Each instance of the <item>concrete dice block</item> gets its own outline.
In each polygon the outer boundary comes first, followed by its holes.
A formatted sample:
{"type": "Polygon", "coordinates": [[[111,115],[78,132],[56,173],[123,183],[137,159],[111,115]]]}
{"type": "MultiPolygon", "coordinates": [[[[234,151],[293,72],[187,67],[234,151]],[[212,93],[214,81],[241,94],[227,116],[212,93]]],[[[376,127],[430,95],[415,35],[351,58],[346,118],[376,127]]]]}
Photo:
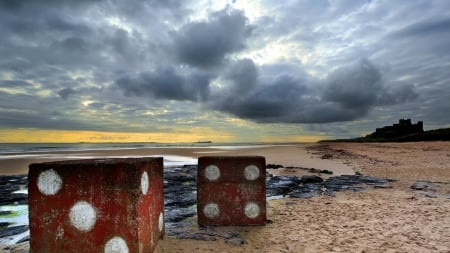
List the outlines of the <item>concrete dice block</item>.
{"type": "Polygon", "coordinates": [[[197,197],[198,201],[197,205],[198,221],[199,225],[205,226],[212,225],[265,225],[266,221],[266,187],[265,183],[266,173],[265,157],[255,156],[239,156],[235,157],[219,156],[210,156],[198,158],[198,181],[197,197]]]}
{"type": "Polygon", "coordinates": [[[163,158],[115,158],[111,159],[97,159],[66,161],[33,164],[29,165],[29,207],[30,249],[32,253],[52,252],[153,252],[159,239],[164,235],[163,163],[163,158]]]}

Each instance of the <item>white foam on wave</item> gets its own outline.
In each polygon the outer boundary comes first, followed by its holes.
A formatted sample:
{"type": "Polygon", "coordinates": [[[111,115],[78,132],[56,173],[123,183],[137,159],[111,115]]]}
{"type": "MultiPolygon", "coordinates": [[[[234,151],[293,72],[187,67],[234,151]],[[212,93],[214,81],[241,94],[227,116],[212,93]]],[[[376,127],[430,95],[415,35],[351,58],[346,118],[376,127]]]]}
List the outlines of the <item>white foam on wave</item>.
{"type": "Polygon", "coordinates": [[[166,168],[179,166],[190,165],[197,165],[197,158],[185,156],[171,155],[153,155],[150,157],[163,157],[164,163],[164,167],[166,168]]]}
{"type": "Polygon", "coordinates": [[[28,194],[28,189],[19,189],[21,190],[17,190],[11,193],[15,194],[28,194]]]}
{"type": "Polygon", "coordinates": [[[79,155],[57,154],[26,154],[22,155],[4,155],[0,156],[0,160],[5,159],[25,159],[23,158],[39,159],[65,160],[92,159],[98,159],[121,158],[131,158],[154,157],[164,157],[164,166],[167,167],[180,166],[188,164],[188,165],[197,164],[197,158],[185,156],[171,155],[153,155],[149,156],[141,155],[108,156],[102,155],[79,155]]]}

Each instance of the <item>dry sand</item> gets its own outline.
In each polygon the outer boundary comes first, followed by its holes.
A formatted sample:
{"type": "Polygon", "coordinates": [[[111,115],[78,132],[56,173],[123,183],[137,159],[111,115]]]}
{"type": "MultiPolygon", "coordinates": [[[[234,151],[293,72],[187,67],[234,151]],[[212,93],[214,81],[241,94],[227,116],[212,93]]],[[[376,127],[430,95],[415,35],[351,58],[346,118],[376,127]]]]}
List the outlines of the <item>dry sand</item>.
{"type": "MultiPolygon", "coordinates": [[[[345,143],[320,144],[309,151],[315,153],[315,159],[305,152],[305,145],[270,147],[225,152],[226,154],[253,155],[265,155],[268,163],[324,169],[331,164],[342,167],[338,171],[345,171],[350,167],[364,174],[398,179],[391,189],[377,189],[360,192],[348,192],[338,193],[336,197],[317,197],[310,199],[285,199],[268,201],[268,218],[272,222],[263,227],[217,227],[218,231],[237,231],[248,242],[240,247],[228,244],[223,240],[209,242],[174,238],[167,236],[159,242],[156,253],[193,252],[450,252],[450,158],[450,142],[423,142],[415,143],[365,144],[345,143]],[[438,182],[432,198],[426,196],[425,192],[412,190],[409,185],[419,180],[438,182]],[[325,160],[317,159],[324,154],[332,158],[325,160]]],[[[183,150],[187,156],[196,156],[206,154],[201,152],[221,151],[208,149],[202,150],[183,150]]]]}

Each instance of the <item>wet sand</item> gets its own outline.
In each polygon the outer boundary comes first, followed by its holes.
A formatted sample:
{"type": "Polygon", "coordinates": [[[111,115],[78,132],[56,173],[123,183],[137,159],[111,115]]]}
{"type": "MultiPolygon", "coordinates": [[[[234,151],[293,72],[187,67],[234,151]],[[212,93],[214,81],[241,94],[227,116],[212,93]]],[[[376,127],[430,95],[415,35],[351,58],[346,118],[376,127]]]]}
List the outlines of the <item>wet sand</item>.
{"type": "MultiPolygon", "coordinates": [[[[234,231],[240,233],[246,244],[239,246],[227,244],[225,240],[203,241],[183,239],[167,236],[159,242],[156,252],[161,253],[190,252],[340,252],[450,252],[450,159],[450,142],[422,142],[420,143],[391,143],[375,144],[341,143],[301,145],[266,147],[258,147],[236,150],[228,150],[223,148],[128,150],[126,155],[156,155],[165,154],[195,157],[206,155],[261,155],[266,157],[267,162],[287,166],[310,167],[321,169],[337,168],[338,173],[353,170],[368,175],[397,179],[390,189],[377,189],[358,192],[341,192],[335,197],[322,196],[309,199],[294,199],[288,198],[268,201],[268,219],[272,222],[260,227],[216,227],[220,231],[234,231]],[[430,181],[433,187],[425,191],[412,190],[409,186],[418,181],[430,181]],[[325,153],[329,159],[320,159],[325,153]],[[311,153],[307,153],[306,146],[311,153]]],[[[16,161],[3,160],[0,168],[9,163],[13,169],[16,161]]],[[[103,151],[108,155],[124,155],[119,151],[103,151]]],[[[296,173],[298,170],[284,170],[279,173],[296,173]]],[[[16,169],[10,171],[24,173],[23,168],[16,169]]],[[[25,162],[37,162],[34,158],[25,162]]]]}

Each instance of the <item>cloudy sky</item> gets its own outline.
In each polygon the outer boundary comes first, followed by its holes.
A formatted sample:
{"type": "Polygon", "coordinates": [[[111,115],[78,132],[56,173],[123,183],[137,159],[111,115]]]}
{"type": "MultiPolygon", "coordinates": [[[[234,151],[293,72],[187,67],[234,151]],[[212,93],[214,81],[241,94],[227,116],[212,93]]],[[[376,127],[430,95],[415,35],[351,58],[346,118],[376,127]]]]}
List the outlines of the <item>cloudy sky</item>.
{"type": "Polygon", "coordinates": [[[426,129],[450,127],[450,0],[292,0],[288,1],[250,0],[221,1],[217,0],[126,0],[0,0],[0,142],[71,141],[135,141],[186,142],[204,140],[219,142],[276,141],[310,141],[319,139],[354,137],[364,135],[383,125],[390,125],[402,118],[424,121],[426,129]]]}

